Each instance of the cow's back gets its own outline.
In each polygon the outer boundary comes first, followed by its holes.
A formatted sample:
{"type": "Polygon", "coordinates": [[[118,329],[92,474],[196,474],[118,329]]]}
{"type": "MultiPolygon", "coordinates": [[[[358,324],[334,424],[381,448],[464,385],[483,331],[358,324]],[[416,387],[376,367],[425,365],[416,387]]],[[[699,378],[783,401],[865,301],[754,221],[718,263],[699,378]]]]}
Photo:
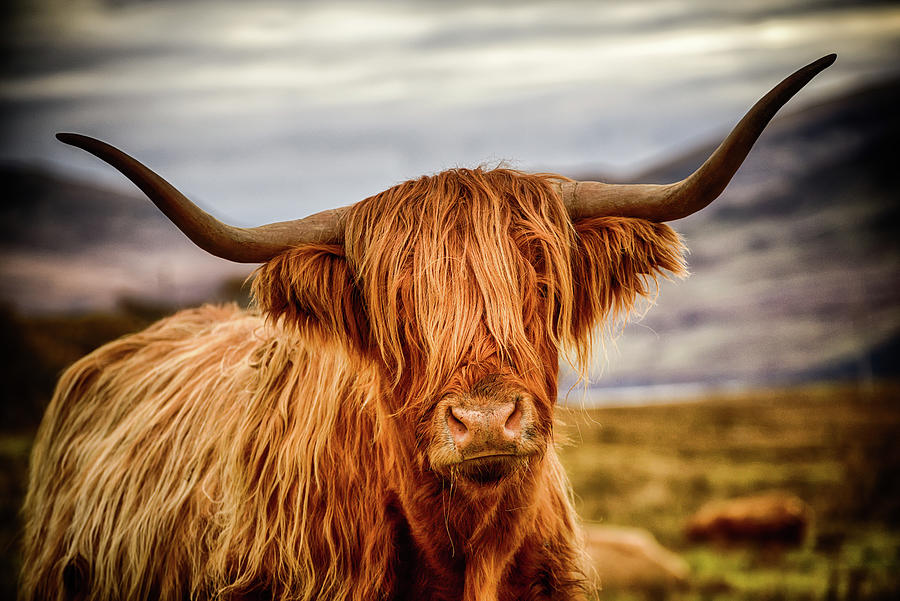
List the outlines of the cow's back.
{"type": "Polygon", "coordinates": [[[209,542],[214,535],[213,517],[222,496],[222,456],[256,372],[254,357],[266,345],[264,319],[231,306],[208,306],[181,312],[142,331],[107,344],[72,365],[62,376],[36,437],[32,460],[29,490],[23,511],[26,522],[22,598],[58,598],[61,591],[96,598],[177,598],[188,596],[197,576],[204,572],[209,542]]]}

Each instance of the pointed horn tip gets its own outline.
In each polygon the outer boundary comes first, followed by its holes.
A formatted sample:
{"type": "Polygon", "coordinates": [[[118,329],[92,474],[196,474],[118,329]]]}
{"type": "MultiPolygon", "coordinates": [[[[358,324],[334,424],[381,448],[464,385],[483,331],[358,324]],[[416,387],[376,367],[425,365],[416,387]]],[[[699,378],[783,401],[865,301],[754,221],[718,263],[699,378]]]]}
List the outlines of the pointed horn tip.
{"type": "Polygon", "coordinates": [[[58,140],[68,145],[78,148],[94,155],[111,164],[111,155],[121,155],[128,156],[117,148],[103,141],[93,137],[81,134],[65,132],[59,132],[54,135],[58,140]]]}
{"type": "Polygon", "coordinates": [[[66,132],[60,132],[55,134],[56,139],[66,144],[84,149],[87,144],[100,142],[100,141],[85,135],[66,132]]]}
{"type": "Polygon", "coordinates": [[[56,139],[62,142],[67,144],[71,144],[79,135],[77,134],[65,132],[59,132],[55,134],[56,139]]]}
{"type": "Polygon", "coordinates": [[[818,72],[830,66],[836,61],[837,57],[837,53],[831,53],[809,64],[806,68],[814,70],[818,72]]]}

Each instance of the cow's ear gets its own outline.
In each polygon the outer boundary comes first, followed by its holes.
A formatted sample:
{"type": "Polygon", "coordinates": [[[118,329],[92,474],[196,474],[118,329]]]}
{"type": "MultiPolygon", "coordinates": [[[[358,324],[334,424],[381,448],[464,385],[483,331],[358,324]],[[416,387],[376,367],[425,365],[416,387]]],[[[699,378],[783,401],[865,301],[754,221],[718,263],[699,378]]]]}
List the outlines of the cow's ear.
{"type": "Polygon", "coordinates": [[[615,217],[603,217],[575,221],[576,243],[573,255],[573,296],[572,321],[569,332],[575,344],[578,363],[586,369],[592,352],[592,335],[597,326],[613,323],[626,317],[640,297],[652,297],[656,293],[659,276],[683,276],[687,273],[684,258],[685,248],[680,237],[669,226],[640,219],[615,217]]]}
{"type": "Polygon", "coordinates": [[[368,347],[369,333],[361,295],[351,268],[345,257],[343,247],[338,245],[304,245],[276,256],[258,269],[253,282],[253,293],[259,307],[273,320],[282,320],[286,326],[334,337],[347,342],[354,350],[363,351],[368,347]]]}

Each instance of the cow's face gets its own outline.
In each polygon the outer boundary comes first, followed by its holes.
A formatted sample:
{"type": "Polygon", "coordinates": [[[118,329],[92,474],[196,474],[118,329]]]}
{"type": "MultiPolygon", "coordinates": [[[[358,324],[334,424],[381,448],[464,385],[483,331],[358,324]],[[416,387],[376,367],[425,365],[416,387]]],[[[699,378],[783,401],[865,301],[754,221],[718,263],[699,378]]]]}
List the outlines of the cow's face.
{"type": "Polygon", "coordinates": [[[472,486],[495,486],[542,457],[551,442],[560,348],[572,348],[579,359],[590,355],[590,329],[609,312],[629,308],[636,295],[648,292],[642,277],[661,269],[681,269],[678,238],[666,227],[628,219],[597,219],[573,225],[549,178],[500,169],[488,172],[459,169],[403,184],[354,205],[347,220],[344,246],[303,246],[275,258],[262,268],[253,288],[263,309],[291,324],[344,341],[351,355],[379,366],[384,380],[383,410],[397,422],[421,468],[472,486]]]}

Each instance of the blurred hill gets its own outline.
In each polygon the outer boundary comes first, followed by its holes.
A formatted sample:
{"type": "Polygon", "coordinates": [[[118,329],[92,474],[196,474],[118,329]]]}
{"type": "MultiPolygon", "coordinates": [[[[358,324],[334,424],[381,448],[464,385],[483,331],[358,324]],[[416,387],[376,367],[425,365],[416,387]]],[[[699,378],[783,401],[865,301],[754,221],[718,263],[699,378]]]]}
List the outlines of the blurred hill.
{"type": "MultiPolygon", "coordinates": [[[[608,355],[599,384],[604,387],[672,383],[785,383],[814,379],[891,377],[898,374],[897,350],[900,343],[900,178],[896,171],[900,145],[900,81],[893,81],[778,118],[765,133],[721,199],[699,214],[672,224],[687,239],[692,276],[684,282],[663,284],[657,303],[641,321],[626,326],[608,355]]],[[[0,170],[5,199],[0,207],[0,299],[20,315],[115,310],[124,296],[148,305],[177,307],[219,297],[222,281],[245,278],[250,268],[215,259],[197,249],[142,197],[97,187],[41,169],[20,165],[5,165],[0,170]]],[[[682,178],[696,168],[714,148],[718,140],[633,177],[632,181],[667,182],[682,178]]],[[[578,178],[606,180],[602,174],[581,173],[578,178]]]]}
{"type": "Polygon", "coordinates": [[[22,165],[1,165],[0,185],[4,191],[4,199],[0,206],[0,277],[4,283],[0,293],[0,300],[27,314],[84,312],[115,308],[123,297],[140,298],[141,302],[175,307],[198,303],[213,298],[226,278],[245,277],[252,268],[219,260],[198,249],[142,195],[121,193],[68,178],[45,169],[22,165]]]}
{"type": "MultiPolygon", "coordinates": [[[[776,119],[768,128],[722,197],[702,212],[672,224],[687,240],[692,277],[683,282],[663,284],[657,303],[641,322],[625,326],[599,385],[614,386],[688,382],[766,384],[825,379],[869,379],[900,376],[897,357],[900,340],[900,192],[900,81],[895,80],[776,119]]],[[[689,175],[714,149],[719,140],[636,176],[629,181],[660,183],[675,181],[689,175]]],[[[602,179],[602,174],[581,174],[579,179],[602,179]]]]}

